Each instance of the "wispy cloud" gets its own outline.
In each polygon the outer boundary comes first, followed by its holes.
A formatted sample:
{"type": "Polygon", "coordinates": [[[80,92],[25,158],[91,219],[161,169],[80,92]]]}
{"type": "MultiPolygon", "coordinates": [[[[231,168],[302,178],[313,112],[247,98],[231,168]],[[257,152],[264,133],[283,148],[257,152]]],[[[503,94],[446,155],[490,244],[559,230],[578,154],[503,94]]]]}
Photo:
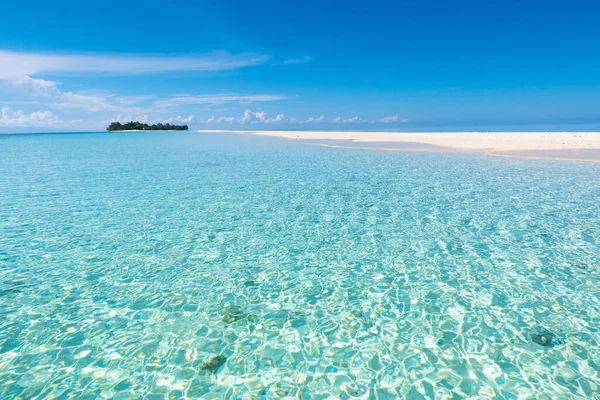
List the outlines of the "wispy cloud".
{"type": "Polygon", "coordinates": [[[247,104],[286,100],[288,96],[269,94],[237,94],[239,93],[198,95],[182,94],[152,101],[156,96],[149,95],[127,96],[119,96],[115,94],[102,92],[90,92],[78,93],[61,91],[59,82],[40,79],[24,76],[9,82],[9,84],[35,99],[34,103],[30,101],[16,102],[20,104],[39,104],[49,107],[60,109],[81,109],[96,113],[104,111],[119,113],[138,113],[159,112],[161,108],[195,106],[193,105],[213,106],[232,103],[247,104]]]}
{"type": "Polygon", "coordinates": [[[235,102],[245,104],[256,102],[263,102],[278,101],[287,99],[287,96],[280,95],[258,94],[253,94],[247,95],[246,94],[222,94],[200,95],[181,95],[162,100],[156,101],[154,104],[159,107],[172,107],[186,105],[218,105],[235,102]]]}
{"type": "Polygon", "coordinates": [[[384,123],[405,123],[409,121],[406,119],[400,119],[398,115],[393,115],[395,116],[391,116],[382,118],[375,120],[375,122],[384,123]]]}
{"type": "Polygon", "coordinates": [[[312,59],[311,58],[310,56],[301,56],[303,57],[289,59],[285,60],[278,65],[290,65],[304,63],[308,62],[312,59]]]}
{"type": "Polygon", "coordinates": [[[211,71],[230,70],[263,64],[270,59],[269,55],[249,53],[232,54],[224,51],[205,54],[100,54],[96,53],[86,54],[64,54],[26,53],[0,50],[0,79],[17,79],[25,75],[32,75],[44,73],[76,72],[87,73],[145,74],[175,71],[211,71]]]}
{"type": "Polygon", "coordinates": [[[124,107],[110,103],[111,95],[87,95],[70,92],[65,92],[60,94],[57,98],[58,102],[52,105],[58,108],[71,108],[84,109],[92,112],[109,111],[114,111],[116,112],[123,111],[124,107]]]}
{"type": "Polygon", "coordinates": [[[18,102],[20,104],[39,104],[49,107],[61,109],[70,108],[87,110],[93,112],[107,111],[118,112],[136,112],[135,105],[151,98],[151,96],[117,96],[113,94],[99,93],[84,93],[64,92],[59,88],[60,82],[34,78],[28,76],[24,76],[8,82],[8,85],[18,89],[20,93],[30,96],[36,101],[29,100],[18,102]]]}
{"type": "Polygon", "coordinates": [[[152,99],[155,96],[147,95],[142,95],[138,96],[125,96],[117,97],[115,98],[115,102],[122,105],[129,106],[141,103],[142,102],[152,99]]]}

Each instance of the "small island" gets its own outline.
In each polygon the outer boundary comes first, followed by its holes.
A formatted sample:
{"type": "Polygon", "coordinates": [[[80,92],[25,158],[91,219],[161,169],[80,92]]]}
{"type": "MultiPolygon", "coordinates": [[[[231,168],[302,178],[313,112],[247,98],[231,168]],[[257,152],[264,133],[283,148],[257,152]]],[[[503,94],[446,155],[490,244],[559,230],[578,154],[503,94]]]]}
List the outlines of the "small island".
{"type": "Polygon", "coordinates": [[[150,125],[143,123],[131,121],[124,124],[122,124],[119,122],[113,122],[105,129],[108,131],[119,131],[142,130],[148,130],[152,131],[157,130],[167,130],[184,131],[190,128],[186,125],[174,125],[167,123],[165,124],[161,123],[150,125]]]}

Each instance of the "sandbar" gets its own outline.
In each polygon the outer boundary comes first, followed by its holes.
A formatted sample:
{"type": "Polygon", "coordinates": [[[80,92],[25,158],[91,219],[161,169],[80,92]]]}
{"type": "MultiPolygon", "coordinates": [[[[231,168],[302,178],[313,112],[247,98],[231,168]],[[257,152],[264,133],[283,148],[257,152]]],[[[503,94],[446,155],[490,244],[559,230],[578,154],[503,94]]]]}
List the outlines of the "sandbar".
{"type": "Polygon", "coordinates": [[[269,130],[220,130],[204,130],[200,132],[231,132],[241,134],[276,137],[301,141],[331,147],[344,147],[379,150],[414,151],[458,151],[483,152],[491,155],[537,159],[552,159],[595,162],[600,162],[600,132],[454,132],[450,133],[430,132],[409,133],[397,132],[319,131],[269,130]]]}

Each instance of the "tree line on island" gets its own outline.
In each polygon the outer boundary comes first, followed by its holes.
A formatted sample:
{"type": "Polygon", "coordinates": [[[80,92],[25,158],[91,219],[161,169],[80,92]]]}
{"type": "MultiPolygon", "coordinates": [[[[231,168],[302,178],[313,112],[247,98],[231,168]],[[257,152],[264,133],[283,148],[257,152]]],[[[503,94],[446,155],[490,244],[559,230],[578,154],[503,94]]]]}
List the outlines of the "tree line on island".
{"type": "Polygon", "coordinates": [[[116,131],[139,130],[169,130],[182,131],[190,129],[187,125],[174,125],[167,123],[165,124],[161,123],[150,125],[136,121],[133,121],[122,124],[119,122],[113,122],[105,129],[108,131],[116,131]]]}

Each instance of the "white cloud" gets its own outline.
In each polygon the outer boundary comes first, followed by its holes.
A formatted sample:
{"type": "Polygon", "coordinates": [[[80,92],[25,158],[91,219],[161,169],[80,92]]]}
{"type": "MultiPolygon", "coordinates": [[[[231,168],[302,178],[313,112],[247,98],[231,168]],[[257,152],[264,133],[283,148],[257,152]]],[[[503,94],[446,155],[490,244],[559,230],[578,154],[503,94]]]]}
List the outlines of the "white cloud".
{"type": "Polygon", "coordinates": [[[281,95],[259,94],[218,94],[193,96],[189,95],[178,95],[151,103],[146,102],[156,96],[145,95],[131,96],[118,96],[114,94],[101,93],[86,93],[64,92],[59,89],[60,82],[33,78],[29,76],[23,76],[6,82],[10,85],[26,89],[25,93],[41,98],[34,101],[24,100],[13,102],[17,104],[42,104],[46,106],[61,109],[80,109],[92,112],[138,113],[157,112],[159,107],[184,107],[197,104],[209,106],[234,102],[242,103],[265,102],[283,100],[288,97],[281,95]]]}
{"type": "Polygon", "coordinates": [[[123,107],[112,104],[109,101],[110,95],[87,95],[70,92],[59,93],[58,102],[53,105],[59,108],[76,108],[88,110],[92,112],[107,111],[114,111],[118,112],[123,110],[123,107]]]}
{"type": "Polygon", "coordinates": [[[192,115],[188,116],[190,117],[185,118],[181,116],[171,117],[162,120],[163,123],[171,123],[175,122],[182,123],[190,123],[194,121],[195,119],[196,118],[192,115]]]}
{"type": "Polygon", "coordinates": [[[358,116],[347,118],[339,117],[329,120],[323,115],[316,117],[310,117],[304,120],[293,117],[285,117],[284,114],[278,114],[273,118],[269,118],[266,112],[262,111],[254,112],[249,109],[244,112],[243,116],[238,118],[234,117],[218,117],[212,116],[203,123],[212,124],[226,123],[251,124],[265,124],[286,123],[295,125],[298,124],[312,124],[316,123],[327,124],[344,124],[369,123],[392,122],[408,122],[404,119],[400,119],[396,116],[389,117],[373,120],[366,120],[358,116]]]}
{"type": "Polygon", "coordinates": [[[59,82],[47,80],[31,78],[30,76],[23,76],[13,81],[14,86],[19,87],[24,87],[28,89],[33,95],[41,97],[47,97],[55,95],[60,93],[58,86],[59,82]]]}
{"type": "Polygon", "coordinates": [[[218,117],[211,116],[208,120],[204,121],[208,124],[228,123],[232,123],[236,121],[237,120],[233,117],[218,117]]]}
{"type": "Polygon", "coordinates": [[[350,118],[343,118],[339,116],[332,120],[333,123],[359,123],[368,122],[357,116],[350,118]]]}
{"type": "MultiPolygon", "coordinates": [[[[262,122],[263,122],[267,119],[267,115],[266,112],[256,112],[254,115],[256,119],[257,119],[262,122]]],[[[248,113],[249,111],[250,110],[245,111],[248,113]]]]}
{"type": "Polygon", "coordinates": [[[275,117],[271,117],[264,111],[254,111],[248,108],[240,117],[228,116],[212,116],[205,120],[198,120],[192,115],[186,118],[179,116],[161,120],[164,122],[172,122],[187,123],[194,122],[208,124],[238,124],[242,125],[261,124],[284,124],[292,125],[313,124],[317,123],[326,124],[366,124],[387,122],[388,123],[406,123],[407,119],[401,119],[397,116],[386,117],[373,120],[367,120],[357,116],[348,118],[338,117],[332,119],[328,119],[323,115],[316,117],[310,117],[306,119],[300,119],[293,117],[287,117],[281,113],[275,115],[275,117]]]}
{"type": "Polygon", "coordinates": [[[398,116],[396,115],[394,116],[386,117],[378,119],[376,122],[389,123],[394,122],[398,122],[398,116]]]}
{"type": "Polygon", "coordinates": [[[33,103],[44,104],[45,106],[63,109],[67,108],[82,109],[94,112],[106,111],[121,112],[140,112],[139,108],[131,107],[136,104],[152,97],[150,96],[127,96],[117,97],[112,94],[85,94],[70,92],[62,92],[58,86],[60,83],[58,82],[32,78],[28,76],[24,76],[11,82],[14,87],[25,88],[35,97],[39,97],[44,98],[34,102],[19,102],[23,104],[28,103],[33,103]]]}
{"type": "Polygon", "coordinates": [[[378,119],[373,122],[386,123],[397,123],[395,122],[405,123],[409,121],[406,119],[400,119],[398,115],[393,115],[395,116],[391,116],[378,119]]]}
{"type": "Polygon", "coordinates": [[[154,96],[146,95],[142,95],[138,96],[125,96],[117,97],[115,98],[115,102],[122,105],[128,106],[140,103],[141,102],[151,99],[154,96]]]}
{"type": "MultiPolygon", "coordinates": [[[[122,114],[118,114],[117,116],[109,120],[108,122],[115,122],[126,123],[131,121],[143,123],[148,123],[149,119],[148,115],[142,115],[122,114]]],[[[156,118],[156,121],[164,123],[190,123],[196,120],[192,114],[188,117],[177,116],[165,118],[156,118]]]]}
{"type": "Polygon", "coordinates": [[[268,124],[273,124],[286,122],[286,117],[282,114],[277,114],[275,118],[269,118],[266,112],[262,111],[256,112],[251,111],[253,110],[246,110],[242,117],[238,118],[232,117],[218,117],[212,116],[204,122],[208,124],[228,123],[251,124],[261,123],[268,124]]]}
{"type": "Polygon", "coordinates": [[[2,108],[2,114],[0,120],[0,125],[7,126],[17,126],[21,127],[40,126],[42,127],[47,126],[51,126],[61,124],[65,124],[56,115],[49,111],[37,111],[30,114],[26,114],[21,110],[15,111],[8,107],[2,108]]]}
{"type": "Polygon", "coordinates": [[[50,54],[40,53],[25,53],[0,50],[0,79],[17,79],[24,75],[30,75],[43,73],[80,72],[129,74],[144,74],[174,71],[215,71],[236,69],[265,63],[271,56],[251,53],[231,54],[223,51],[206,54],[189,54],[185,55],[169,54],[154,55],[148,54],[50,54]]]}
{"type": "Polygon", "coordinates": [[[160,107],[172,107],[184,105],[219,105],[234,102],[238,102],[244,104],[255,102],[266,102],[284,100],[288,98],[286,96],[278,95],[255,94],[251,95],[235,94],[214,94],[212,95],[199,95],[195,96],[191,95],[185,95],[175,96],[171,98],[157,101],[153,104],[160,107]]]}
{"type": "Polygon", "coordinates": [[[268,123],[275,123],[282,122],[286,119],[285,118],[284,114],[279,114],[274,118],[269,118],[267,117],[267,113],[263,112],[256,112],[254,115],[256,119],[257,119],[261,122],[268,123]]]}
{"type": "Polygon", "coordinates": [[[67,108],[83,109],[93,112],[105,111],[124,112],[134,112],[137,110],[130,106],[149,97],[147,96],[131,96],[117,97],[112,94],[86,94],[70,92],[62,92],[59,87],[60,82],[33,78],[26,75],[10,81],[6,81],[9,85],[19,90],[19,94],[31,96],[30,99],[10,102],[16,104],[41,104],[45,106],[62,109],[67,108]]]}
{"type": "Polygon", "coordinates": [[[274,118],[268,118],[267,113],[265,112],[253,112],[250,110],[246,110],[241,120],[241,123],[264,123],[269,124],[276,123],[280,123],[285,121],[285,117],[283,114],[279,114],[274,118]]]}
{"type": "Polygon", "coordinates": [[[284,114],[278,114],[275,118],[274,120],[273,118],[273,122],[282,122],[286,119],[285,118],[284,114]]]}
{"type": "Polygon", "coordinates": [[[321,123],[326,122],[326,119],[324,115],[320,115],[319,117],[315,118],[311,116],[306,121],[306,123],[321,123]]]}
{"type": "Polygon", "coordinates": [[[281,65],[289,65],[302,63],[309,62],[311,59],[311,57],[307,56],[302,56],[302,57],[291,59],[286,60],[281,63],[281,65]]]}
{"type": "Polygon", "coordinates": [[[133,121],[135,122],[146,123],[148,122],[148,116],[146,115],[132,116],[131,114],[127,115],[123,115],[119,114],[114,118],[107,122],[116,122],[125,123],[133,121]]]}
{"type": "Polygon", "coordinates": [[[247,110],[244,112],[244,116],[241,119],[241,123],[245,123],[252,122],[254,116],[251,110],[247,110]]]}

